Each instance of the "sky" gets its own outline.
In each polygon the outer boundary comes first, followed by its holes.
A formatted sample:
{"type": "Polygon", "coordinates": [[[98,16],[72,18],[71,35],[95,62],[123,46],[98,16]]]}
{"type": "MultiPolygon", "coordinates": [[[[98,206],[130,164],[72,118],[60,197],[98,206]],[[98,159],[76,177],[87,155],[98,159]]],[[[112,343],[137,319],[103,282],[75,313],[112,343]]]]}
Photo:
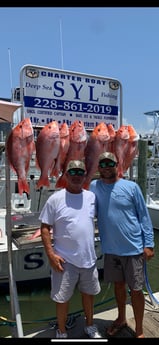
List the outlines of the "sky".
{"type": "Polygon", "coordinates": [[[151,116],[143,115],[148,111],[159,110],[159,7],[0,7],[0,42],[1,46],[0,71],[0,98],[11,98],[11,89],[20,86],[20,71],[23,66],[28,64],[72,71],[111,78],[119,80],[122,86],[122,120],[123,124],[132,124],[139,134],[152,133],[156,124],[158,124],[158,119],[151,116]]]}

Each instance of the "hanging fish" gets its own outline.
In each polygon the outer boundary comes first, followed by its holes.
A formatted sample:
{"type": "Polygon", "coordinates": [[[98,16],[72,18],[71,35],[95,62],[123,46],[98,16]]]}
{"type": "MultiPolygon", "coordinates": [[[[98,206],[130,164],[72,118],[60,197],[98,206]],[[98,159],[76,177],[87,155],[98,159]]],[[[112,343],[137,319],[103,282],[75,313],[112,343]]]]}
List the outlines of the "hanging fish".
{"type": "Polygon", "coordinates": [[[62,123],[59,127],[60,135],[60,147],[59,151],[54,168],[53,169],[50,174],[50,176],[55,176],[57,179],[59,176],[60,172],[64,171],[63,170],[64,163],[67,155],[70,143],[69,128],[67,124],[66,123],[62,123]]]}
{"type": "Polygon", "coordinates": [[[132,125],[127,125],[129,134],[128,145],[124,160],[123,165],[123,169],[125,173],[127,170],[131,165],[136,155],[137,157],[138,151],[138,144],[139,136],[132,125]]]}
{"type": "Polygon", "coordinates": [[[41,173],[39,180],[37,182],[37,188],[39,188],[43,186],[49,187],[50,183],[49,179],[50,173],[53,169],[59,152],[60,146],[60,137],[59,126],[57,121],[54,120],[48,124],[45,125],[41,130],[37,138],[36,145],[36,167],[40,169],[41,173]]]}
{"type": "Polygon", "coordinates": [[[30,160],[32,155],[35,150],[34,134],[30,118],[26,118],[17,124],[11,131],[7,139],[6,146],[6,151],[8,156],[8,160],[11,167],[13,171],[17,174],[18,182],[18,190],[20,195],[22,195],[24,191],[25,192],[29,194],[30,190],[29,185],[27,179],[27,175],[30,165],[30,160]]]}
{"type": "Polygon", "coordinates": [[[110,137],[108,141],[107,150],[109,152],[115,153],[114,152],[115,144],[115,140],[116,132],[114,127],[112,123],[108,123],[110,124],[107,124],[108,132],[110,137]]]}
{"type": "Polygon", "coordinates": [[[82,121],[75,120],[72,124],[69,129],[69,133],[70,141],[69,147],[64,164],[62,174],[57,181],[55,187],[58,188],[66,187],[67,183],[66,176],[65,177],[66,168],[70,160],[84,160],[84,153],[87,142],[87,133],[85,129],[84,124],[82,121]]]}
{"type": "Polygon", "coordinates": [[[129,134],[128,127],[127,125],[121,125],[117,131],[116,133],[114,151],[116,152],[114,152],[118,160],[118,175],[119,177],[123,177],[124,171],[124,162],[126,155],[126,154],[128,147],[128,140],[130,136],[129,134]]]}
{"type": "Polygon", "coordinates": [[[85,150],[85,163],[87,172],[83,188],[88,189],[92,178],[98,169],[98,159],[100,154],[106,151],[108,151],[108,144],[110,137],[107,126],[104,122],[101,122],[94,128],[89,137],[88,140],[85,150]]]}

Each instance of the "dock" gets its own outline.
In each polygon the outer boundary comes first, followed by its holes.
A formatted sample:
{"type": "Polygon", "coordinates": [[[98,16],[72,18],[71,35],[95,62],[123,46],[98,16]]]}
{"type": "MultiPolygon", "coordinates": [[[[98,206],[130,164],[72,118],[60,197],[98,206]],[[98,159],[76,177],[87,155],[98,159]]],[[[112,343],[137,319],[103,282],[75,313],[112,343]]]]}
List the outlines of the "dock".
{"type": "MultiPolygon", "coordinates": [[[[135,339],[138,341],[135,337],[135,324],[133,312],[130,300],[130,297],[126,306],[126,310],[127,322],[128,326],[119,331],[116,335],[112,337],[108,336],[106,330],[117,317],[117,308],[104,309],[94,314],[94,322],[98,327],[99,331],[102,335],[102,339],[89,339],[87,335],[84,332],[84,328],[85,324],[84,315],[80,314],[75,316],[71,326],[67,331],[68,333],[68,339],[55,339],[56,329],[55,324],[50,324],[46,325],[46,328],[38,329],[37,328],[31,331],[27,334],[24,334],[24,338],[31,338],[40,341],[39,337],[40,339],[45,338],[45,341],[58,342],[56,341],[65,342],[71,342],[71,340],[76,339],[77,342],[83,341],[87,342],[92,341],[102,341],[110,343],[112,342],[114,338],[129,338],[130,342],[135,339]]],[[[148,293],[145,297],[145,301],[144,322],[143,321],[145,339],[141,339],[145,341],[148,338],[159,338],[159,303],[153,303],[151,298],[148,293]]],[[[156,301],[159,301],[159,292],[153,294],[156,301]]]]}

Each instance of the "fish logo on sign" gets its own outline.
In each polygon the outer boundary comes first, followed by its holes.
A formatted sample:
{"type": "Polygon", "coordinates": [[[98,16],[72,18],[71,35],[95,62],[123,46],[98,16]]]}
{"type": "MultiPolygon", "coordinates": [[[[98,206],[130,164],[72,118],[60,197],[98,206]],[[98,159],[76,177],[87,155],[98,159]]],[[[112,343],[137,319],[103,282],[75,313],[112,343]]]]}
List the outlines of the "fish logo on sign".
{"type": "Polygon", "coordinates": [[[39,76],[39,71],[35,69],[29,68],[27,69],[26,70],[26,76],[32,78],[38,78],[39,76]]]}
{"type": "Polygon", "coordinates": [[[109,87],[113,90],[118,90],[119,88],[119,83],[115,81],[110,81],[109,83],[109,87]]]}

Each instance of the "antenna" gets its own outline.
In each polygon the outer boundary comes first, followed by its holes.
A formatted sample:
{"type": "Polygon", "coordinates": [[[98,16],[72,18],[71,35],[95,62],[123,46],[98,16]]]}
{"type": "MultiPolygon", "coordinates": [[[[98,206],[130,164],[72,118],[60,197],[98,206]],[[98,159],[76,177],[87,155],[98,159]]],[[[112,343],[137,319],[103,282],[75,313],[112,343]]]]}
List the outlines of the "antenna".
{"type": "Polygon", "coordinates": [[[12,88],[12,73],[11,62],[10,49],[11,48],[8,48],[8,52],[9,64],[10,78],[11,93],[11,101],[12,99],[13,94],[12,91],[13,91],[12,88]]]}
{"type": "Polygon", "coordinates": [[[61,64],[62,70],[64,68],[63,63],[63,48],[62,35],[62,22],[60,18],[60,37],[61,51],[61,64]]]}

